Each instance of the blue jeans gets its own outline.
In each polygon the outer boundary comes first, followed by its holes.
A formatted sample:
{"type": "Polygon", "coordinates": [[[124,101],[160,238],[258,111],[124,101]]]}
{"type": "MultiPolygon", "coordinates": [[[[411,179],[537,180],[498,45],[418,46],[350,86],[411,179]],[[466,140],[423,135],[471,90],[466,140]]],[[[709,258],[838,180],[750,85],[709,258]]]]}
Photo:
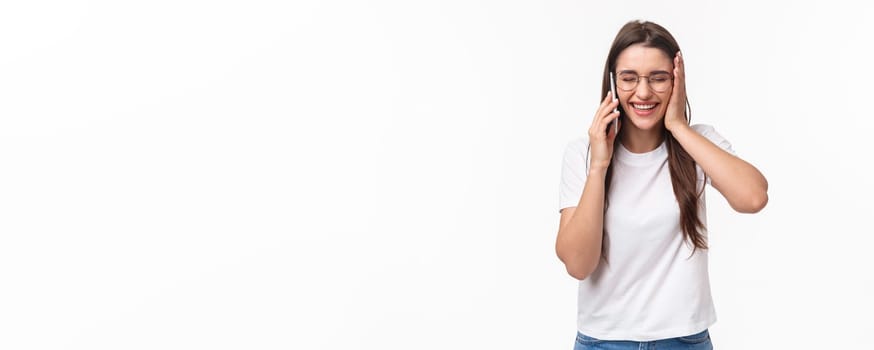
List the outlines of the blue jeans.
{"type": "Polygon", "coordinates": [[[708,330],[705,330],[701,332],[693,335],[645,342],[625,341],[601,340],[590,337],[578,332],[575,343],[574,350],[592,350],[596,349],[607,350],[655,350],[653,349],[664,350],[686,349],[691,350],[711,350],[713,349],[708,330]]]}

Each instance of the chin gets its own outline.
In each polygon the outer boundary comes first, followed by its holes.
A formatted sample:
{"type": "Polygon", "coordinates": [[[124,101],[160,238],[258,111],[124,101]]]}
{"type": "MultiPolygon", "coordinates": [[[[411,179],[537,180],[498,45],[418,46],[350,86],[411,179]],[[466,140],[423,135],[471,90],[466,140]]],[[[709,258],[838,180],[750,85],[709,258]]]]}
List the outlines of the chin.
{"type": "Polygon", "coordinates": [[[636,116],[630,117],[626,116],[626,120],[630,120],[633,125],[636,129],[643,130],[656,130],[663,127],[663,117],[655,118],[646,117],[646,118],[636,116]]]}

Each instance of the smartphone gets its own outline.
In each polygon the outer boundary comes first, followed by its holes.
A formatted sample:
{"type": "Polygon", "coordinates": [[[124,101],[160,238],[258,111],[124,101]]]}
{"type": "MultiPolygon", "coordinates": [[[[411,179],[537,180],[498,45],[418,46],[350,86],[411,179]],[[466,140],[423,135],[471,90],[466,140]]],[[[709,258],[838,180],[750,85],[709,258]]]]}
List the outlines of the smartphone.
{"type": "MultiPolygon", "coordinates": [[[[611,91],[612,101],[617,101],[618,99],[617,95],[616,94],[616,85],[614,75],[614,74],[611,70],[610,75],[610,87],[611,91]]],[[[611,124],[613,124],[614,130],[615,133],[618,134],[618,118],[612,121],[611,124]]],[[[618,105],[617,108],[614,108],[614,112],[618,112],[618,105]]]]}

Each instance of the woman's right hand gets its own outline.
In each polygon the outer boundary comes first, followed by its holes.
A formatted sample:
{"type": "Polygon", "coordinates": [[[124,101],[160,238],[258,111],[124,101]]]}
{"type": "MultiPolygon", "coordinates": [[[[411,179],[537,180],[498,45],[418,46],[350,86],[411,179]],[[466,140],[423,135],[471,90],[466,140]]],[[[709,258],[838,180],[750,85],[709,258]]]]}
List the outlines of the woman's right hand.
{"type": "Polygon", "coordinates": [[[606,170],[609,165],[612,158],[614,141],[617,136],[617,131],[609,124],[615,119],[621,129],[621,124],[618,119],[621,113],[612,111],[620,104],[618,100],[612,101],[612,93],[608,92],[598,109],[588,132],[590,146],[591,150],[590,169],[602,169],[606,170]]]}

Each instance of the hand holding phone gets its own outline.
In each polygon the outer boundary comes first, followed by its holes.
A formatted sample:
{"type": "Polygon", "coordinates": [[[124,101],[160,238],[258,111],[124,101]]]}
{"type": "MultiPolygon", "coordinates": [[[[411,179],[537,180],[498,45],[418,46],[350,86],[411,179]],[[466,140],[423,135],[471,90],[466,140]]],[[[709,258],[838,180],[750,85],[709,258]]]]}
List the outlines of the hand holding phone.
{"type": "MultiPolygon", "coordinates": [[[[616,85],[614,75],[614,74],[611,70],[610,75],[610,85],[612,101],[617,101],[618,99],[617,95],[616,94],[616,85]]],[[[613,124],[615,133],[618,134],[618,119],[619,118],[615,119],[611,122],[613,124]]],[[[613,112],[619,112],[617,104],[617,108],[614,108],[613,112]]]]}

